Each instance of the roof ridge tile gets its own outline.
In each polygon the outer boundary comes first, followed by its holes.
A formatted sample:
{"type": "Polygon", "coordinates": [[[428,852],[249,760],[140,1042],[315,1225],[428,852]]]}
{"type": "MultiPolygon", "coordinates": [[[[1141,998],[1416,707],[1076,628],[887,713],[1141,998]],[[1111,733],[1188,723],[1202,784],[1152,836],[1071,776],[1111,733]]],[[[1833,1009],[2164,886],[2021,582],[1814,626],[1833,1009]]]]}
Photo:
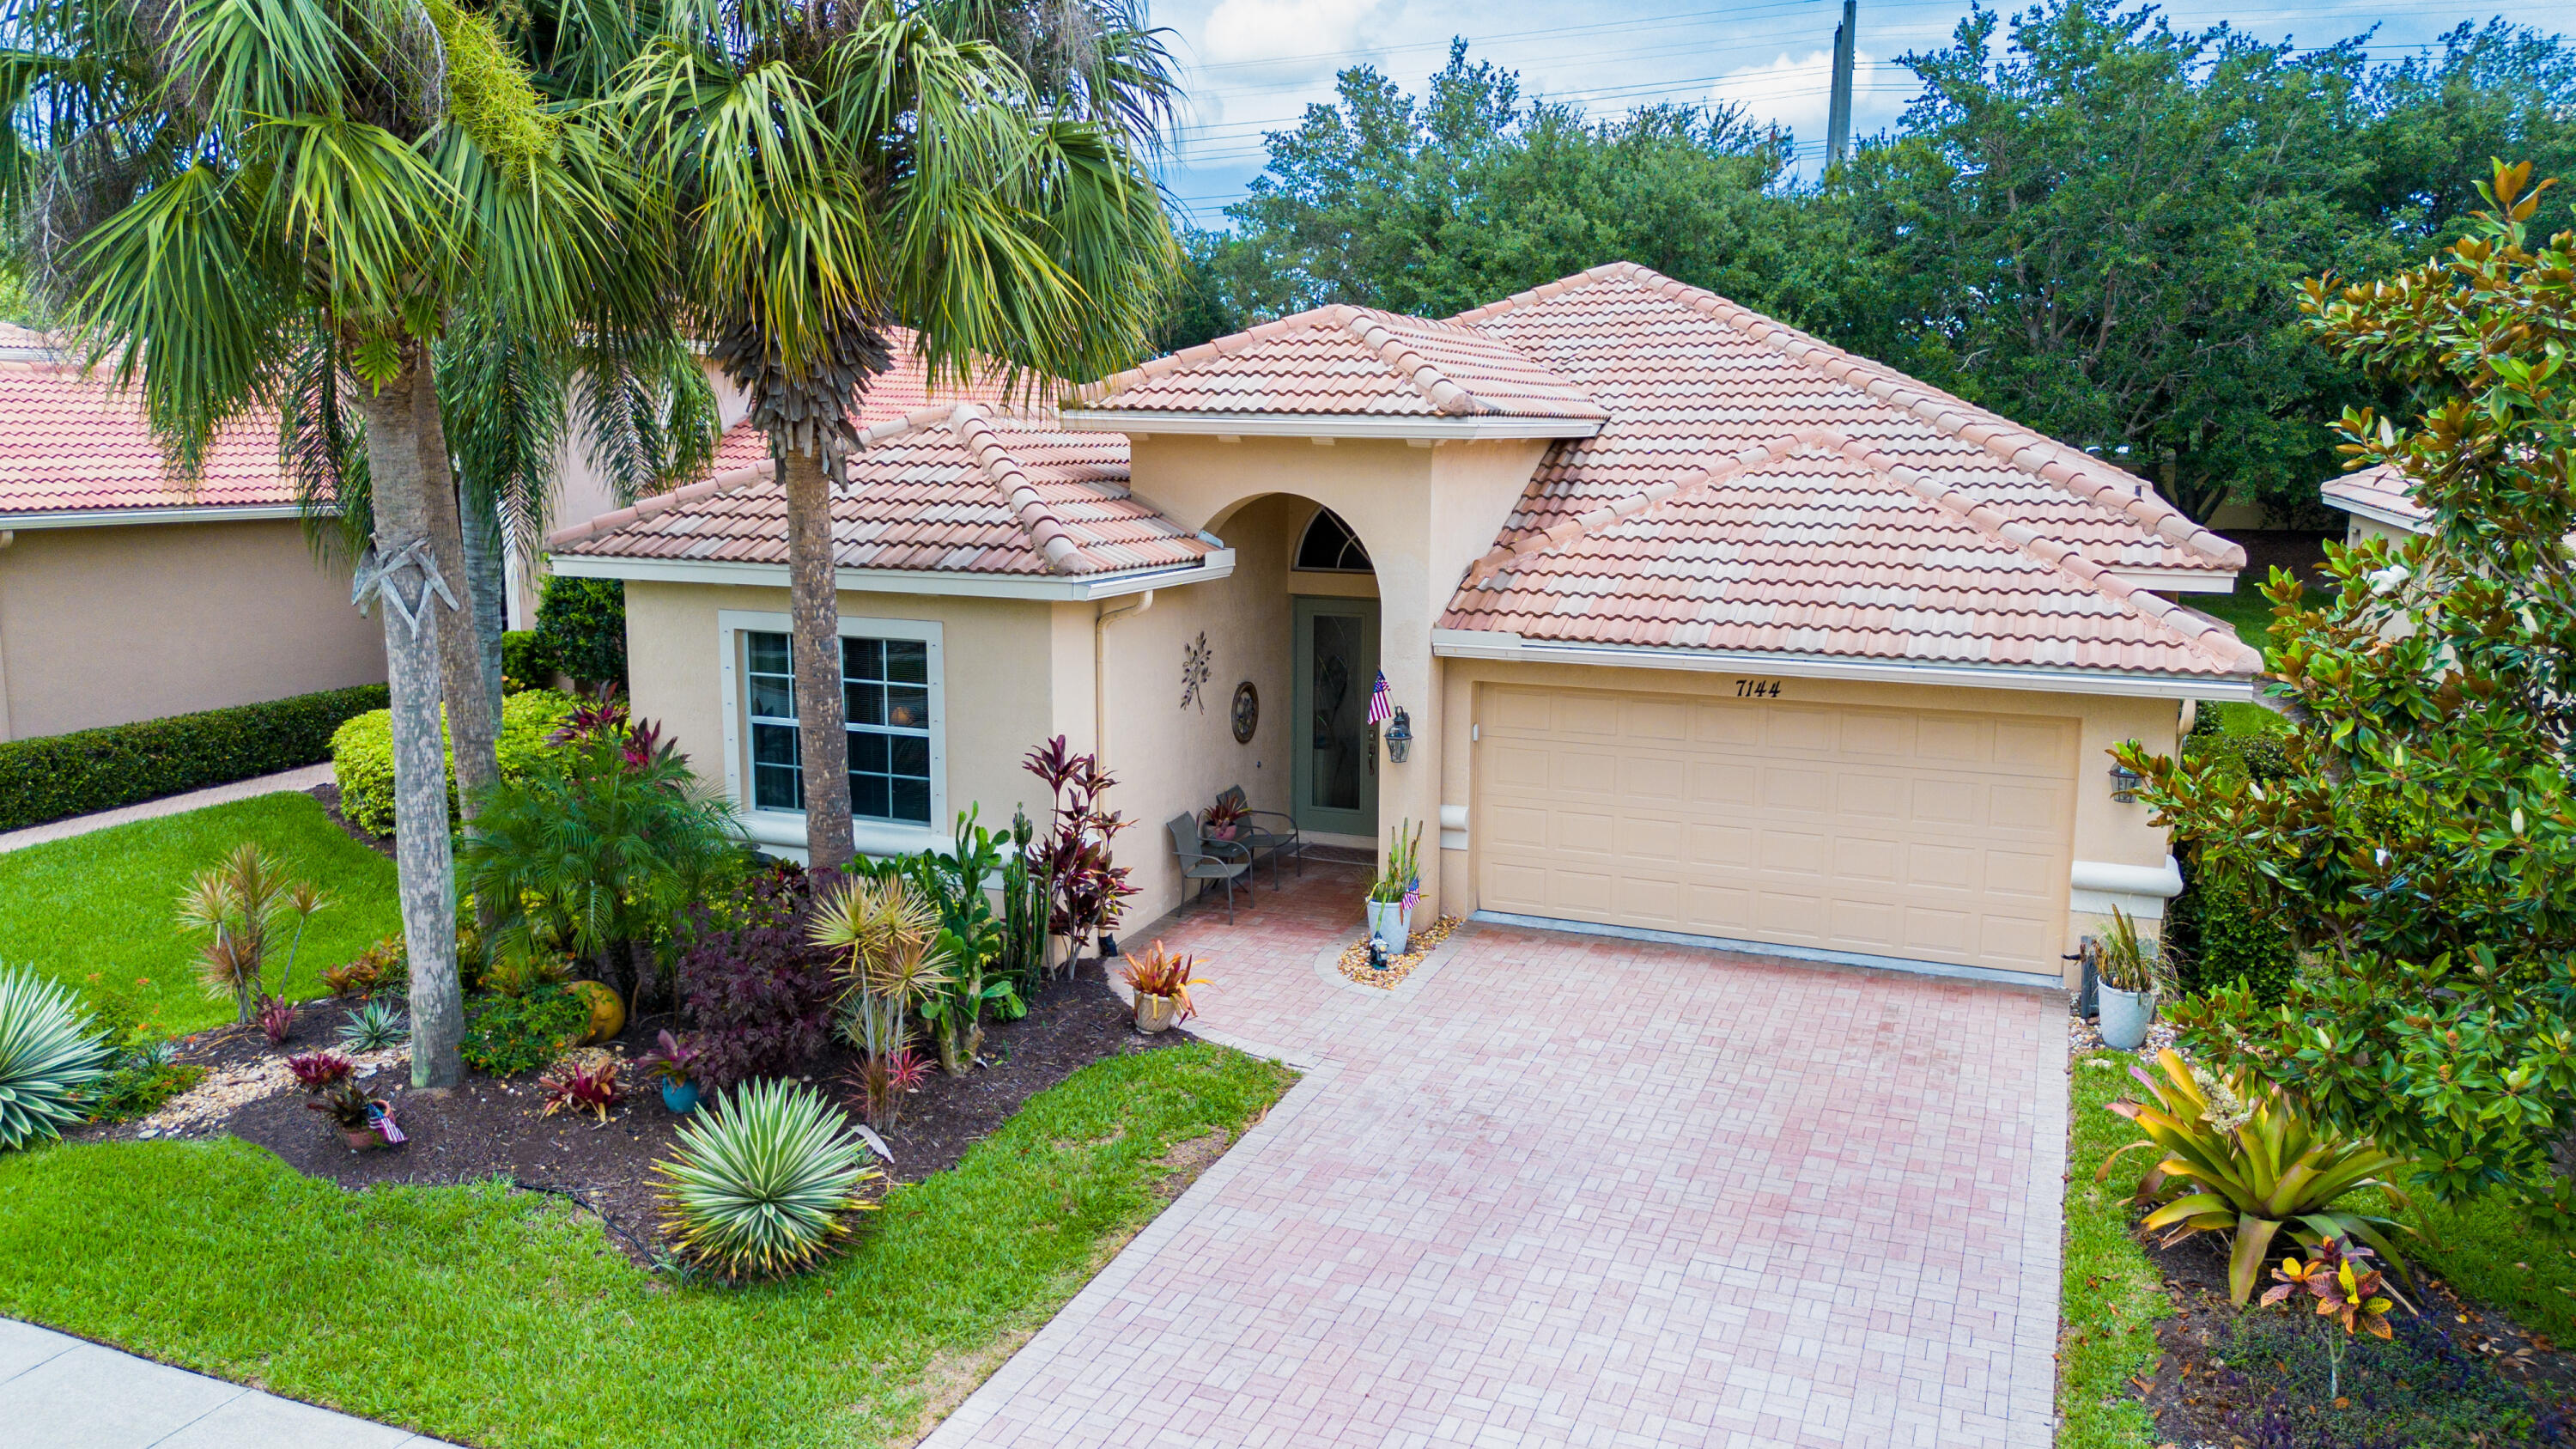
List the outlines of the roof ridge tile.
{"type": "Polygon", "coordinates": [[[1443,414],[1461,416],[1490,411],[1483,402],[1444,373],[1426,357],[1387,325],[1383,315],[1353,308],[1342,321],[1343,329],[1382,360],[1405,382],[1443,414]]]}
{"type": "Polygon", "coordinates": [[[1056,573],[1071,574],[1093,571],[1096,566],[1069,528],[1053,512],[1017,460],[1013,458],[983,409],[972,402],[957,403],[949,417],[950,425],[991,484],[1001,493],[1015,520],[1056,573]]]}

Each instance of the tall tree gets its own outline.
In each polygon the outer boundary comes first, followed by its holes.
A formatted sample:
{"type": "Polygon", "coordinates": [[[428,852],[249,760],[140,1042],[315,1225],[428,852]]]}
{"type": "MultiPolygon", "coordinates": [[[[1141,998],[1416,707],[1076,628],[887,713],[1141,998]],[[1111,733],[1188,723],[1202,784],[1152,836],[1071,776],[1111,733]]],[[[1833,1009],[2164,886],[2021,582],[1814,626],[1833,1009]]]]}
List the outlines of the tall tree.
{"type": "Polygon", "coordinates": [[[415,1083],[443,1087],[458,1078],[461,1025],[440,707],[443,690],[480,708],[478,672],[441,666],[449,634],[471,638],[470,603],[429,352],[460,298],[508,295],[531,317],[577,294],[645,239],[624,233],[602,197],[618,192],[619,153],[586,128],[543,110],[488,23],[444,0],[205,0],[178,7],[130,6],[118,0],[38,0],[10,12],[0,66],[0,197],[47,299],[124,385],[136,387],[175,467],[193,473],[214,433],[247,411],[276,404],[306,429],[297,457],[330,476],[362,458],[369,545],[356,564],[356,594],[382,614],[394,719],[400,896],[411,969],[415,1083]]]}
{"type": "Polygon", "coordinates": [[[871,380],[891,366],[887,327],[912,327],[918,354],[935,379],[954,380],[989,367],[1017,386],[1111,372],[1141,353],[1151,303],[1173,252],[1159,194],[1142,165],[1138,126],[1158,108],[1155,50],[1120,32],[1120,10],[1094,11],[1107,43],[1074,44],[1081,5],[1023,10],[964,1],[915,9],[881,0],[673,0],[660,36],[627,71],[624,94],[643,152],[670,195],[680,238],[679,294],[715,358],[747,394],[786,491],[795,688],[810,860],[831,870],[854,856],[828,488],[857,439],[851,413],[871,380]]]}
{"type": "Polygon", "coordinates": [[[2576,345],[2576,230],[2541,238],[2531,227],[2544,199],[2527,166],[2493,165],[2487,211],[2442,255],[2375,281],[2318,280],[2304,294],[2318,334],[2340,355],[2420,399],[2408,418],[2354,408],[2338,426],[2351,465],[2392,464],[2413,479],[2435,525],[2429,537],[2329,549],[2330,587],[2316,599],[2281,569],[2264,589],[2275,605],[2272,655],[2289,705],[2288,778],[2258,785],[2191,758],[2178,761],[2123,746],[2123,761],[2147,777],[2140,794],[2212,861],[2252,881],[2266,919],[2315,956],[2280,1008],[2268,1011],[2241,988],[2180,1008],[2176,1019],[2199,1050],[2255,1064],[2338,1119],[2414,1156],[2426,1181],[2447,1198],[2504,1188],[2576,1224],[2576,1183],[2551,1171],[2552,1152],[2576,1127],[2576,794],[2568,769],[2576,722],[2576,393],[2563,364],[2576,345]]]}

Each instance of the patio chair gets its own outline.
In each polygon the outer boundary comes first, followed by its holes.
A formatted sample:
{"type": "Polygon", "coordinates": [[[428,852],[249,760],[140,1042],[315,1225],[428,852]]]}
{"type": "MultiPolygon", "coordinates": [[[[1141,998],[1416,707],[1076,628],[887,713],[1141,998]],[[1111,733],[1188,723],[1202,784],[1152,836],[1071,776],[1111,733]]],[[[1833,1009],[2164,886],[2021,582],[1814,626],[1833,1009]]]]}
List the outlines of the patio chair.
{"type": "Polygon", "coordinates": [[[1230,842],[1208,842],[1201,839],[1199,822],[1195,816],[1185,812],[1166,823],[1185,881],[1196,880],[1203,897],[1210,882],[1222,882],[1225,889],[1229,925],[1233,920],[1232,885],[1252,869],[1248,850],[1243,850],[1242,858],[1227,859],[1213,848],[1235,844],[1230,842]]]}
{"type": "MultiPolygon", "coordinates": [[[[1293,818],[1286,813],[1254,810],[1242,809],[1242,824],[1237,840],[1248,847],[1255,864],[1266,855],[1273,865],[1275,890],[1280,878],[1278,863],[1283,854],[1295,859],[1301,879],[1303,867],[1303,844],[1300,832],[1293,818]],[[1265,818],[1275,823],[1267,828],[1258,823],[1265,818]]],[[[1217,797],[1219,802],[1243,807],[1247,799],[1245,791],[1239,785],[1227,788],[1217,797]]]]}

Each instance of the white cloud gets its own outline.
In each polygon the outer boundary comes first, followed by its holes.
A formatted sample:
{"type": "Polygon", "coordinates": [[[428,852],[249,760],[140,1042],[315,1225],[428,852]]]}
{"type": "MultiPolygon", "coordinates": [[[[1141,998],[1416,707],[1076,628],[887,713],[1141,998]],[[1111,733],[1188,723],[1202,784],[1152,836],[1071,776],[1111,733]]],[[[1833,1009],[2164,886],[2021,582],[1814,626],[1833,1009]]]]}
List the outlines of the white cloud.
{"type": "MultiPolygon", "coordinates": [[[[1711,87],[1710,100],[1740,104],[1750,118],[1788,128],[1803,149],[1794,169],[1811,177],[1829,126],[1832,56],[1830,46],[1796,56],[1785,50],[1766,63],[1733,69],[1711,87]]],[[[1855,140],[1891,125],[1918,88],[1911,72],[1875,64],[1871,55],[1865,49],[1855,54],[1852,135],[1855,140]]]]}
{"type": "MultiPolygon", "coordinates": [[[[1208,64],[1228,64],[1349,50],[1359,46],[1361,28],[1381,6],[1382,0],[1221,0],[1204,22],[1197,53],[1208,64]]],[[[1335,60],[1321,57],[1307,62],[1284,62],[1282,69],[1304,71],[1333,68],[1335,60]]]]}

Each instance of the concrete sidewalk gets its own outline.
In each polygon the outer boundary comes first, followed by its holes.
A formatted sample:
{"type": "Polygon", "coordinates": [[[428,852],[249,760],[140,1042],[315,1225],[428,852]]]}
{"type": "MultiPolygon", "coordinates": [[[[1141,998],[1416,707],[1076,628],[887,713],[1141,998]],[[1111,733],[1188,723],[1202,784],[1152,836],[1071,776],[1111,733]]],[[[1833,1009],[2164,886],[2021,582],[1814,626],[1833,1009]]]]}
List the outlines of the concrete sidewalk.
{"type": "Polygon", "coordinates": [[[14,1449],[311,1449],[427,1449],[440,1441],[163,1365],[30,1324],[0,1318],[0,1437],[14,1449]]]}
{"type": "Polygon", "coordinates": [[[20,829],[0,834],[0,853],[141,820],[166,816],[265,794],[303,791],[334,782],[333,767],[328,762],[309,766],[20,829]]]}

